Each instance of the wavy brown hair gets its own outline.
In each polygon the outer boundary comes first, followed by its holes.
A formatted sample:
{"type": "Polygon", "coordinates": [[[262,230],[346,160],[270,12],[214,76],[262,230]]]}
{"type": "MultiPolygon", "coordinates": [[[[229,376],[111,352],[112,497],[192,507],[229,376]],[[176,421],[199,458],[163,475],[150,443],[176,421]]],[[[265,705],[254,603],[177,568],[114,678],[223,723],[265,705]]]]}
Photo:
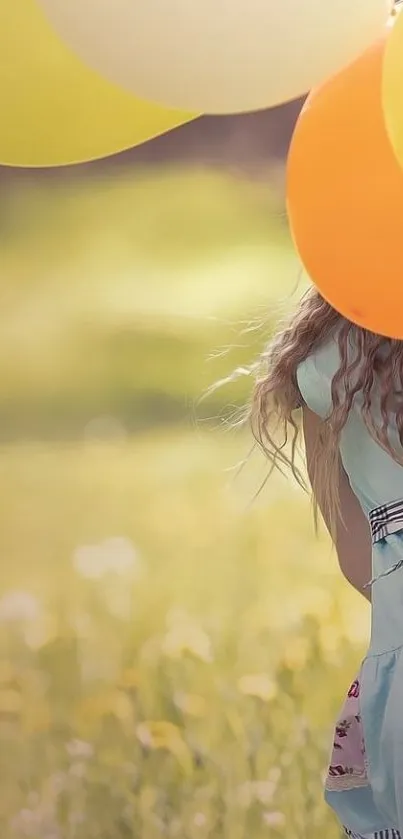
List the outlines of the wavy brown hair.
{"type": "Polygon", "coordinates": [[[305,481],[296,463],[296,456],[301,424],[298,410],[303,405],[297,382],[297,369],[300,363],[327,341],[336,330],[341,363],[331,383],[332,405],[330,413],[325,419],[316,446],[313,467],[313,490],[315,514],[319,503],[334,533],[335,517],[339,509],[337,472],[339,461],[339,448],[340,436],[351,410],[355,396],[360,392],[362,396],[362,418],[373,439],[398,462],[403,465],[403,341],[389,339],[375,334],[353,324],[341,316],[323,299],[315,288],[311,288],[302,299],[296,314],[274,338],[263,352],[258,369],[250,414],[251,425],[255,438],[275,467],[289,466],[300,484],[305,486],[305,481]],[[391,420],[397,429],[401,447],[393,446],[390,438],[391,420]],[[372,409],[375,399],[379,406],[378,423],[372,409]]]}

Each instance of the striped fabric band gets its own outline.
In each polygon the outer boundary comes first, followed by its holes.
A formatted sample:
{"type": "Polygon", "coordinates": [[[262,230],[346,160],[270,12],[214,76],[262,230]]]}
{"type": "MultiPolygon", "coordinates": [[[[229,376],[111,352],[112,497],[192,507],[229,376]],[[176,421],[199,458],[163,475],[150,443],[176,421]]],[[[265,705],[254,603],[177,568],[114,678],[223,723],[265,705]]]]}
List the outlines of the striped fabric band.
{"type": "Polygon", "coordinates": [[[345,835],[352,839],[401,839],[401,835],[399,831],[391,828],[386,829],[369,834],[359,834],[348,829],[344,828],[345,835]]]}
{"type": "Polygon", "coordinates": [[[369,519],[371,530],[373,544],[398,531],[403,530],[403,499],[374,508],[369,514],[369,519]]]}

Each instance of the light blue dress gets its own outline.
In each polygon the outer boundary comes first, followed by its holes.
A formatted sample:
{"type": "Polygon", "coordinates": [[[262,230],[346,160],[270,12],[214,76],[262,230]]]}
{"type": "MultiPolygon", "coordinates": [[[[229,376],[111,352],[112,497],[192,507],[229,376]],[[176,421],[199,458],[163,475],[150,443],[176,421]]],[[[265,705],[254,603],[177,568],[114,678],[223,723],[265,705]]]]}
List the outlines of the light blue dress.
{"type": "MultiPolygon", "coordinates": [[[[351,767],[351,774],[326,785],[325,798],[351,836],[375,836],[381,839],[401,839],[403,835],[403,567],[403,512],[392,517],[392,525],[381,530],[373,545],[372,560],[372,620],[369,648],[359,675],[359,698],[354,686],[349,693],[349,702],[357,701],[353,723],[359,723],[362,734],[362,766],[351,767]]],[[[372,439],[360,415],[360,400],[358,396],[341,436],[340,452],[346,474],[367,518],[374,509],[403,500],[403,469],[372,439]]],[[[300,365],[297,376],[301,396],[309,408],[324,419],[328,415],[331,404],[331,381],[340,364],[336,337],[331,337],[328,342],[300,365]]],[[[397,431],[393,428],[390,440],[398,445],[397,431]]],[[[344,727],[337,729],[340,736],[346,737],[344,727]]],[[[403,505],[396,504],[392,509],[403,510],[403,505]]],[[[380,411],[375,399],[374,411],[380,411]]]]}

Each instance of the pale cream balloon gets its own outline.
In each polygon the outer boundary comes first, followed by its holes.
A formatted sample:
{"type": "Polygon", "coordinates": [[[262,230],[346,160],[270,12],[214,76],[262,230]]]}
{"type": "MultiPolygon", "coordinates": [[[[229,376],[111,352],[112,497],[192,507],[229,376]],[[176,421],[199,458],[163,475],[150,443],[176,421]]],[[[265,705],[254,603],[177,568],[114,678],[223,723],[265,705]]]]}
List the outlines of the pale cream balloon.
{"type": "Polygon", "coordinates": [[[305,93],[355,58],[380,35],[391,11],[393,0],[237,0],[38,0],[57,31],[84,61],[108,78],[143,98],[173,107],[213,114],[258,110],[285,102],[305,93]]]}
{"type": "Polygon", "coordinates": [[[80,60],[57,35],[35,0],[0,0],[0,95],[1,117],[0,144],[0,165],[28,167],[59,166],[99,159],[137,145],[188,121],[196,116],[162,107],[138,98],[100,75],[80,60]]]}
{"type": "Polygon", "coordinates": [[[400,7],[398,14],[396,14],[386,48],[383,70],[382,87],[382,96],[385,122],[390,141],[400,166],[403,168],[403,7],[400,7]]]}

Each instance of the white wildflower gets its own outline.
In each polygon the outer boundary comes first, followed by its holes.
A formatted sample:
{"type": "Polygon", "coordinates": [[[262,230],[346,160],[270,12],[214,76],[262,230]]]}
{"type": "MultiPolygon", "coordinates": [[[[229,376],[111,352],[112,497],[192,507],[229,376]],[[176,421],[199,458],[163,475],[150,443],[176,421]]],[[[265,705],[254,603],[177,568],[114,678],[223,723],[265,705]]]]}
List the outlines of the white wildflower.
{"type": "Polygon", "coordinates": [[[263,814],[263,820],[265,825],[269,827],[280,827],[284,826],[285,822],[285,815],[281,812],[272,812],[268,811],[263,814]]]}
{"type": "Polygon", "coordinates": [[[89,759],[93,756],[94,750],[92,744],[78,739],[75,739],[66,744],[66,749],[68,754],[71,759],[76,760],[84,760],[89,759]]]}
{"type": "Polygon", "coordinates": [[[139,576],[141,571],[140,559],[131,541],[123,537],[117,537],[109,539],[98,545],[79,546],[73,554],[73,563],[77,571],[84,577],[90,579],[100,579],[110,574],[121,576],[139,576]]]}
{"type": "Polygon", "coordinates": [[[83,577],[94,580],[102,578],[109,570],[107,562],[107,558],[100,546],[94,545],[78,547],[73,555],[73,562],[76,569],[83,577]]]}
{"type": "Polygon", "coordinates": [[[118,537],[110,539],[104,542],[102,547],[107,559],[108,570],[120,575],[124,575],[132,571],[139,572],[139,558],[131,541],[125,538],[118,537]]]}
{"type": "Polygon", "coordinates": [[[193,822],[195,826],[196,827],[200,828],[205,826],[207,822],[207,819],[204,813],[200,812],[197,812],[194,817],[193,822]]]}
{"type": "Polygon", "coordinates": [[[30,592],[15,590],[6,593],[0,600],[0,621],[7,622],[16,622],[35,621],[41,616],[41,607],[36,597],[30,592]]]}

